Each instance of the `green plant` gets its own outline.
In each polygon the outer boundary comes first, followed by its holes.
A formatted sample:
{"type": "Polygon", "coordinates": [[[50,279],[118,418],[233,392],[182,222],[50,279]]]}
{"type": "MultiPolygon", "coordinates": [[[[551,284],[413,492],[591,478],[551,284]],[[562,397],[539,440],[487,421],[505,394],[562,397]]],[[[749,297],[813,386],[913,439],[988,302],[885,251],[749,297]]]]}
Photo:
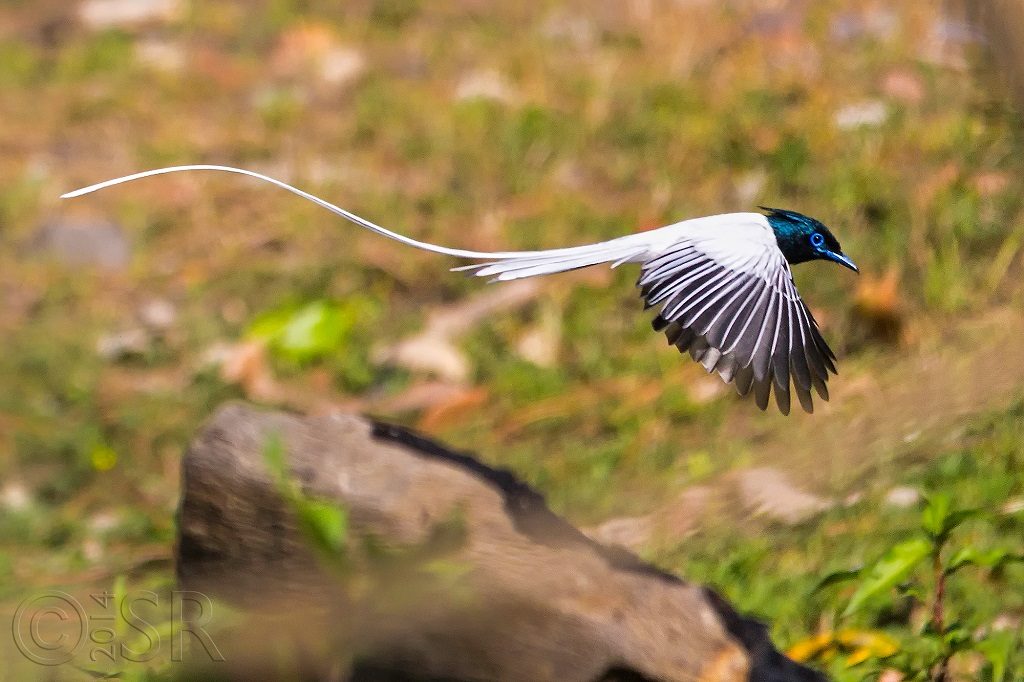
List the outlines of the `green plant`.
{"type": "Polygon", "coordinates": [[[955,547],[951,540],[953,533],[968,521],[993,522],[994,516],[979,509],[955,509],[950,494],[936,492],[927,498],[920,516],[919,529],[913,536],[890,546],[877,560],[861,568],[831,573],[818,583],[816,590],[853,580],[855,588],[838,619],[845,622],[873,609],[877,615],[887,613],[889,618],[902,607],[910,606],[908,617],[904,618],[906,630],[898,641],[878,632],[847,627],[817,635],[795,645],[789,653],[799,659],[826,659],[838,653],[846,653],[846,665],[853,666],[870,660],[881,666],[899,670],[907,680],[951,681],[951,661],[958,655],[971,652],[983,659],[982,678],[994,682],[1020,678],[1012,675],[1024,673],[1024,648],[1019,635],[1008,631],[988,631],[978,623],[952,618],[947,606],[947,591],[951,579],[967,568],[984,568],[997,573],[1010,563],[1024,561],[1024,554],[1001,548],[983,549],[968,543],[955,547]],[[916,605],[919,617],[912,617],[916,605]]]}
{"type": "Polygon", "coordinates": [[[264,459],[283,499],[293,512],[302,533],[324,561],[330,565],[340,568],[345,567],[348,533],[348,514],[346,509],[338,503],[307,494],[290,474],[286,460],[284,444],[278,435],[274,434],[267,440],[263,451],[264,459]]]}

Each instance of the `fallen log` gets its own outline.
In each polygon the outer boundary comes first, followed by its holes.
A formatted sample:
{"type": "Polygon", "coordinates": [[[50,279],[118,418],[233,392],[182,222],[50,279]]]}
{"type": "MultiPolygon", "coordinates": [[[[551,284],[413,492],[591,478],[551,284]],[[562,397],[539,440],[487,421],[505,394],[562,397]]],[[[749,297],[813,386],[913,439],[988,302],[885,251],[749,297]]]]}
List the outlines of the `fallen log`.
{"type": "Polygon", "coordinates": [[[350,415],[302,417],[232,404],[221,408],[191,446],[184,459],[177,554],[178,587],[233,604],[245,614],[244,627],[215,635],[224,659],[216,673],[236,678],[299,676],[308,679],[391,680],[703,680],[808,681],[825,679],[776,652],[762,624],[741,616],[711,590],[688,583],[623,551],[596,543],[548,509],[541,495],[511,475],[404,429],[350,415]],[[345,515],[344,547],[333,553],[312,540],[300,500],[334,503],[345,515]],[[267,447],[279,441],[288,479],[276,478],[267,447]]]}

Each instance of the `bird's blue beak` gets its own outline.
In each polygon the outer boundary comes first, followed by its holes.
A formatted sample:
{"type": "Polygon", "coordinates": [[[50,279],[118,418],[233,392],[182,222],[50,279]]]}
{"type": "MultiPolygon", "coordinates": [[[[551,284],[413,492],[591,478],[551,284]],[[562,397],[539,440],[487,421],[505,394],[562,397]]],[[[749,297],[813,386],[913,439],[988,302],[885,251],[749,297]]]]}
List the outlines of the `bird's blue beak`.
{"type": "Polygon", "coordinates": [[[859,269],[857,266],[849,257],[842,253],[838,253],[830,251],[823,251],[824,257],[848,268],[859,274],[859,269]]]}

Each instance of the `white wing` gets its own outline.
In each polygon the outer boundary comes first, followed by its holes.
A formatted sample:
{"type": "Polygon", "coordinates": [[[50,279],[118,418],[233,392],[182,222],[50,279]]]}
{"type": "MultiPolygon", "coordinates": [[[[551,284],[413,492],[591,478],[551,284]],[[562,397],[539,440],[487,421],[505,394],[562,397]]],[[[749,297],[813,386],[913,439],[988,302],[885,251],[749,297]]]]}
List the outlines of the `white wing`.
{"type": "Polygon", "coordinates": [[[717,231],[705,231],[682,240],[644,264],[638,284],[648,307],[662,306],[652,325],[657,330],[664,330],[669,342],[688,352],[710,372],[718,372],[725,381],[734,381],[738,392],[745,395],[753,388],[758,406],[765,410],[773,385],[779,410],[788,415],[791,383],[804,410],[813,411],[810,389],[814,388],[823,399],[828,400],[827,383],[829,372],[835,373],[835,357],[820,334],[817,324],[796,290],[789,267],[766,220],[758,214],[758,220],[738,222],[717,231]]]}

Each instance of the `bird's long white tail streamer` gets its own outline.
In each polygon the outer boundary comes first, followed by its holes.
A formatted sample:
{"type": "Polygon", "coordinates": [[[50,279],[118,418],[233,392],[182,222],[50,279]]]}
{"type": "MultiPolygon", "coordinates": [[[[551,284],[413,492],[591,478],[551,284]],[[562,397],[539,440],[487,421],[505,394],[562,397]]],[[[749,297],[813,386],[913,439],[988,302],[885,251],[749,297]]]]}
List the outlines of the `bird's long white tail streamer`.
{"type": "Polygon", "coordinates": [[[484,252],[451,248],[420,241],[389,230],[314,195],[281,181],[254,171],[222,165],[196,164],[161,168],[132,174],[98,183],[63,194],[61,198],[74,198],[117,185],[149,177],[179,172],[196,171],[212,171],[232,173],[246,176],[270,183],[308,200],[353,223],[376,233],[412,247],[436,253],[458,257],[474,259],[515,259],[542,256],[572,255],[582,249],[589,249],[594,245],[537,251],[484,252]]]}

